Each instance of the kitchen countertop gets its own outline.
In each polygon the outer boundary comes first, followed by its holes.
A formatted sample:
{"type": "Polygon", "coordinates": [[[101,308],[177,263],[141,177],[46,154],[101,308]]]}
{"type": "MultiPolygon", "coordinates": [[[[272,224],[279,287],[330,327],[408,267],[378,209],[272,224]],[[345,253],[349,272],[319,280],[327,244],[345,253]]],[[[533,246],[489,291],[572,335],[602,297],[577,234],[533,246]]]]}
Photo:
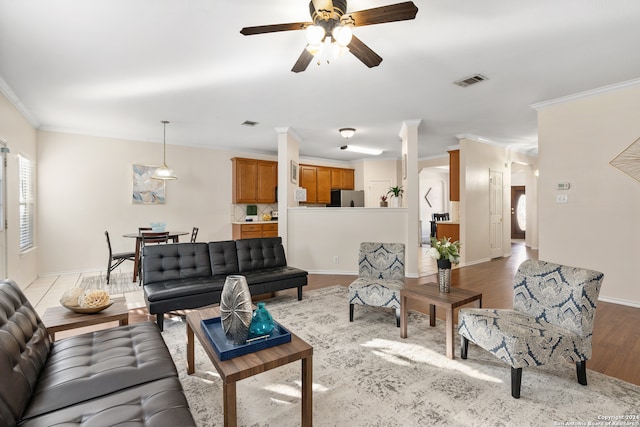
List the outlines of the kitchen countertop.
{"type": "Polygon", "coordinates": [[[276,223],[277,225],[278,221],[277,220],[273,220],[267,221],[259,220],[261,221],[233,221],[232,224],[271,224],[276,223]]]}

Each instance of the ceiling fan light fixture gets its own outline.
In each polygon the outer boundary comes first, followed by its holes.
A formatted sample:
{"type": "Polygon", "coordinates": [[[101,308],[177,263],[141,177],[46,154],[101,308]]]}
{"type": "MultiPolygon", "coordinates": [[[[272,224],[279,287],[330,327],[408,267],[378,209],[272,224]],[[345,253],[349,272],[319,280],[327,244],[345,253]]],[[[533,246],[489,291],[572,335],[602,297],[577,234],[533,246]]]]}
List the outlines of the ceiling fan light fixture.
{"type": "Polygon", "coordinates": [[[166,125],[170,122],[165,120],[161,120],[164,126],[163,149],[163,165],[155,170],[152,176],[153,179],[164,180],[173,180],[177,179],[177,177],[173,170],[168,167],[166,163],[166,125]]]}
{"type": "Polygon", "coordinates": [[[347,26],[338,25],[333,28],[332,33],[333,38],[339,46],[344,47],[348,46],[351,41],[353,35],[351,29],[347,26]]]}
{"type": "Polygon", "coordinates": [[[320,45],[325,37],[326,33],[324,28],[318,25],[311,25],[306,28],[306,38],[308,43],[313,46],[320,45]]]}

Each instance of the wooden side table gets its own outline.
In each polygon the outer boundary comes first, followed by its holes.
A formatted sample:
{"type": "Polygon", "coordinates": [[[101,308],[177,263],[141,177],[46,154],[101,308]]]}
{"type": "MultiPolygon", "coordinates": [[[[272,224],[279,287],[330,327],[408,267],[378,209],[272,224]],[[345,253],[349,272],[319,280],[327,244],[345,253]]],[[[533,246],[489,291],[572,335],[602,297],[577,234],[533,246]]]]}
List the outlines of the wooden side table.
{"type": "Polygon", "coordinates": [[[223,414],[225,427],[237,427],[236,382],[249,377],[286,364],[300,360],[302,365],[301,381],[302,385],[301,426],[306,427],[312,427],[312,369],[313,347],[291,332],[291,342],[286,343],[252,353],[227,360],[221,361],[201,326],[201,321],[221,315],[218,307],[214,307],[190,311],[186,314],[187,326],[187,374],[195,373],[194,346],[196,337],[199,341],[219,374],[223,383],[223,414]]]}
{"type": "Polygon", "coordinates": [[[113,298],[114,303],[108,308],[98,313],[90,314],[86,314],[76,313],[62,306],[59,306],[47,308],[41,318],[47,329],[52,341],[55,341],[55,333],[62,331],[104,323],[118,321],[120,326],[127,325],[129,313],[126,305],[125,298],[113,298]]]}
{"type": "Polygon", "coordinates": [[[429,304],[429,322],[432,327],[436,325],[436,307],[444,308],[446,311],[446,354],[448,358],[454,359],[454,333],[453,310],[466,304],[473,302],[476,307],[481,307],[482,297],[482,293],[477,292],[464,289],[451,287],[450,293],[439,292],[439,286],[435,283],[428,283],[424,285],[415,285],[406,287],[401,290],[401,311],[400,326],[401,330],[400,334],[402,338],[407,338],[407,315],[409,309],[424,313],[423,308],[424,304],[429,304]]]}

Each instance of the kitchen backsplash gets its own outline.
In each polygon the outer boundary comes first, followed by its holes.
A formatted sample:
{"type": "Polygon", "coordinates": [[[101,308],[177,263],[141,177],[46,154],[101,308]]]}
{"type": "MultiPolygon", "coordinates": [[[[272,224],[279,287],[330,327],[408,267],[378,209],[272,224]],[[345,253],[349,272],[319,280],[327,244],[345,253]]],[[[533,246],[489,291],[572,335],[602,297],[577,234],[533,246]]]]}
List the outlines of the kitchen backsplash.
{"type": "MultiPolygon", "coordinates": [[[[246,218],[247,214],[247,204],[233,204],[231,211],[231,222],[244,222],[246,218]]],[[[263,214],[267,214],[271,215],[272,211],[278,211],[278,204],[254,204],[257,208],[257,212],[258,220],[262,220],[263,214]]]]}

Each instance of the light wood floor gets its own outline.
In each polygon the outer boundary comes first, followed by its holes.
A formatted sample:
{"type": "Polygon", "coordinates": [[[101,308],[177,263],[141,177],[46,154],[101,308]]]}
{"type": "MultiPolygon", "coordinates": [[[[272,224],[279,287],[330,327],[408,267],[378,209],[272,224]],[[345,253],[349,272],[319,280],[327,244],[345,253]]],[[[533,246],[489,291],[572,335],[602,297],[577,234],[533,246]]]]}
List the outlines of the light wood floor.
{"type": "MultiPolygon", "coordinates": [[[[597,306],[593,342],[593,356],[587,363],[587,368],[629,382],[640,385],[640,309],[600,301],[597,306]]],[[[458,268],[452,270],[452,285],[463,288],[477,290],[483,293],[483,307],[502,308],[511,308],[513,295],[513,278],[520,263],[526,259],[537,259],[537,251],[530,250],[521,243],[512,244],[512,255],[476,265],[458,268]]],[[[80,274],[40,278],[25,289],[27,296],[40,314],[48,307],[57,305],[63,291],[79,282],[80,274]]],[[[308,285],[304,291],[337,285],[347,286],[356,276],[344,275],[310,275],[308,285]]],[[[407,279],[407,284],[421,284],[435,281],[436,264],[426,256],[426,247],[421,247],[419,261],[420,277],[416,279],[407,279]]],[[[130,322],[153,320],[155,316],[148,315],[140,292],[125,293],[130,311],[130,322]]],[[[55,335],[60,338],[72,334],[86,331],[81,329],[55,335]]],[[[295,295],[297,290],[293,289],[282,292],[295,295]]],[[[478,348],[470,348],[470,358],[473,351],[485,351],[478,348]]],[[[345,301],[344,311],[348,311],[348,305],[345,301]]],[[[106,324],[100,327],[114,326],[106,324]]]]}

